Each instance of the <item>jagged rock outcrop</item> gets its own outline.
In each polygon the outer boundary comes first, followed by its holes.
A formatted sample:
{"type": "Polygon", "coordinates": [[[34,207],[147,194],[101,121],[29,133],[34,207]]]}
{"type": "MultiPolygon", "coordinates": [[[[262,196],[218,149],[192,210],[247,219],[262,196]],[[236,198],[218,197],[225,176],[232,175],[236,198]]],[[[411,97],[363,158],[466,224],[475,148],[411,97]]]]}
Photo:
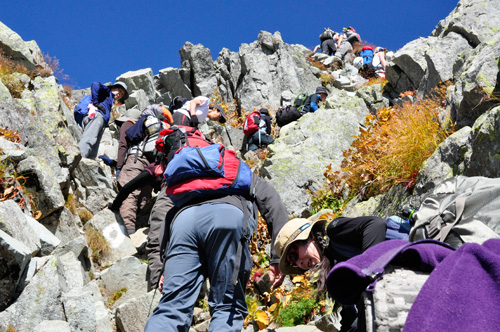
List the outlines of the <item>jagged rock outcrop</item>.
{"type": "Polygon", "coordinates": [[[272,34],[261,30],[257,41],[250,44],[242,44],[239,51],[241,67],[241,73],[239,77],[240,84],[236,87],[235,96],[239,105],[249,111],[257,108],[269,106],[273,108],[290,103],[295,96],[302,92],[313,93],[318,84],[319,70],[308,63],[305,59],[308,49],[299,45],[289,45],[284,43],[279,32],[272,34]]]}
{"type": "Polygon", "coordinates": [[[14,61],[22,64],[29,70],[34,70],[38,68],[46,70],[51,75],[52,71],[44,60],[44,57],[38,45],[35,40],[27,42],[23,41],[21,37],[1,22],[0,23],[0,49],[3,53],[14,61]]]}
{"type": "Polygon", "coordinates": [[[500,57],[499,35],[500,21],[498,14],[500,10],[500,2],[493,0],[482,1],[470,0],[461,0],[449,16],[440,22],[429,38],[421,38],[409,43],[396,53],[394,58],[387,68],[386,75],[394,92],[392,98],[397,98],[397,94],[409,90],[416,90],[422,95],[429,93],[439,83],[451,80],[455,83],[449,90],[449,96],[451,107],[451,116],[457,128],[471,126],[478,117],[495,104],[498,100],[488,100],[488,95],[498,94],[500,90],[498,57],[500,57]]]}
{"type": "MultiPolygon", "coordinates": [[[[309,216],[311,212],[311,193],[323,187],[326,166],[337,169],[366,115],[398,101],[399,92],[413,89],[424,95],[441,81],[453,81],[448,90],[449,109],[459,130],[442,143],[421,168],[413,196],[402,186],[393,187],[386,193],[363,202],[354,202],[343,211],[346,216],[396,214],[404,202],[417,201],[440,181],[454,175],[478,175],[498,177],[500,107],[494,107],[497,101],[485,101],[483,91],[494,96],[499,90],[499,4],[495,1],[462,0],[451,14],[437,26],[431,36],[413,41],[398,51],[387,71],[389,86],[374,85],[362,88],[364,81],[351,65],[340,63],[336,57],[313,55],[314,65],[306,59],[310,51],[303,46],[286,44],[279,33],[261,32],[255,42],[241,45],[237,53],[223,48],[214,62],[208,48],[187,42],[180,51],[181,68],[164,68],[156,75],[148,68],[124,73],[115,80],[127,83],[131,97],[125,104],[115,110],[117,115],[132,107],[142,109],[154,102],[168,104],[174,96],[191,97],[201,95],[209,96],[218,89],[223,101],[236,100],[239,107],[248,111],[256,107],[270,107],[272,114],[278,106],[289,104],[298,93],[311,93],[323,82],[331,93],[321,108],[280,129],[280,135],[269,149],[269,156],[254,168],[278,190],[291,216],[309,216]]],[[[0,204],[0,331],[11,327],[19,331],[141,331],[151,311],[159,300],[159,292],[147,292],[146,264],[142,262],[146,229],[141,230],[136,243],[125,235],[120,215],[105,208],[116,196],[115,175],[112,169],[97,160],[81,159],[77,146],[82,131],[73,118],[72,106],[90,89],[76,91],[69,102],[54,77],[35,77],[12,74],[25,90],[14,96],[0,81],[0,126],[17,130],[22,138],[19,144],[0,138],[0,158],[8,167],[27,179],[23,186],[38,199],[36,206],[25,205],[23,209],[13,199],[0,204]],[[106,268],[100,272],[85,232],[93,230],[103,235],[110,249],[97,262],[106,268]],[[123,296],[110,306],[108,300],[126,288],[123,296]],[[42,214],[37,221],[30,216],[38,209],[42,214]]],[[[29,68],[41,66],[41,53],[35,42],[23,42],[19,36],[0,23],[0,48],[29,68]]],[[[208,121],[200,126],[206,135],[234,150],[241,150],[245,140],[241,129],[208,121]]],[[[103,136],[99,153],[116,159],[119,129],[112,119],[103,136]]],[[[209,315],[199,308],[194,320],[196,331],[207,330],[209,315]]],[[[333,324],[326,319],[316,325],[276,329],[280,331],[329,329],[333,324]]],[[[244,331],[255,332],[255,326],[249,325],[244,331]]]]}
{"type": "Polygon", "coordinates": [[[217,83],[215,75],[215,69],[211,53],[209,49],[200,44],[194,45],[189,42],[186,42],[179,52],[181,59],[181,65],[180,72],[184,82],[186,85],[192,92],[193,96],[198,96],[202,95],[206,96],[210,96],[215,92],[217,83]]]}
{"type": "Polygon", "coordinates": [[[343,158],[343,153],[350,145],[359,128],[359,123],[363,121],[369,110],[362,99],[354,96],[348,92],[334,89],[327,99],[325,108],[302,116],[299,120],[288,125],[284,128],[285,134],[281,134],[274,144],[268,147],[270,151],[270,155],[263,163],[260,173],[270,181],[280,194],[287,208],[290,215],[308,217],[312,198],[308,191],[314,192],[320,189],[324,181],[323,173],[330,163],[338,167],[343,158]]]}

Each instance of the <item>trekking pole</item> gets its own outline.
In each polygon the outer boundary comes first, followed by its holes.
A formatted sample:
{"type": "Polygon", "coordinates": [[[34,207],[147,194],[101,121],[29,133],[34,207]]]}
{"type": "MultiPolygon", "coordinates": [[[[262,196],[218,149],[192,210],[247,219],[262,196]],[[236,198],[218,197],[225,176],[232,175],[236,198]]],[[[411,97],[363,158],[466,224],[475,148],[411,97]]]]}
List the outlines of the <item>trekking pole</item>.
{"type": "Polygon", "coordinates": [[[154,300],[156,294],[157,288],[158,287],[155,287],[155,291],[154,291],[153,295],[149,308],[147,317],[149,317],[150,316],[152,304],[154,300]]]}

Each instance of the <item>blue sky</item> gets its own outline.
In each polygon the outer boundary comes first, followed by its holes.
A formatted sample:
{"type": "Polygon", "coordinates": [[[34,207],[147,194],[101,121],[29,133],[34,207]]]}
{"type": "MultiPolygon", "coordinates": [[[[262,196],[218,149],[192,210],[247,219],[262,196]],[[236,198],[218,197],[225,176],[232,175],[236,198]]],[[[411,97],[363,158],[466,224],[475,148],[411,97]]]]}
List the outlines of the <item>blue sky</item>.
{"type": "Polygon", "coordinates": [[[0,21],[20,35],[26,41],[35,39],[43,53],[58,58],[64,74],[69,75],[74,88],[88,88],[92,81],[110,82],[127,71],[152,68],[155,75],[161,69],[169,67],[180,68],[179,49],[188,41],[209,48],[214,60],[223,47],[236,52],[241,44],[255,41],[260,31],[280,32],[285,43],[303,45],[312,49],[319,41],[318,36],[326,26],[339,31],[345,26],[353,26],[365,41],[395,51],[414,39],[429,36],[439,21],[445,18],[457,5],[457,0],[386,1],[382,0],[311,1],[263,1],[259,0],[247,1],[157,1],[94,1],[0,0],[0,21]]]}

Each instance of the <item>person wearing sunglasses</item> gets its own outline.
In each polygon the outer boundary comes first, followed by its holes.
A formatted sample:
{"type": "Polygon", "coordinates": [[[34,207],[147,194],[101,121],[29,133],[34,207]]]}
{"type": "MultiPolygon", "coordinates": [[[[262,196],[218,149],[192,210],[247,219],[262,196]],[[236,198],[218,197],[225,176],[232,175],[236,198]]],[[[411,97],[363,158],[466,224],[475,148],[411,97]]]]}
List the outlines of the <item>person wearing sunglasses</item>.
{"type": "MultiPolygon", "coordinates": [[[[280,256],[279,266],[282,277],[273,284],[274,288],[278,287],[283,281],[285,275],[303,274],[307,270],[319,269],[317,286],[319,291],[326,291],[326,278],[331,268],[337,263],[348,259],[360,254],[372,246],[385,240],[387,226],[384,219],[374,216],[363,216],[354,218],[340,217],[329,222],[325,219],[311,220],[300,218],[293,219],[286,223],[280,231],[274,243],[275,252],[280,256]]],[[[342,331],[349,331],[357,315],[356,310],[353,306],[347,306],[342,309],[342,331]]]]}

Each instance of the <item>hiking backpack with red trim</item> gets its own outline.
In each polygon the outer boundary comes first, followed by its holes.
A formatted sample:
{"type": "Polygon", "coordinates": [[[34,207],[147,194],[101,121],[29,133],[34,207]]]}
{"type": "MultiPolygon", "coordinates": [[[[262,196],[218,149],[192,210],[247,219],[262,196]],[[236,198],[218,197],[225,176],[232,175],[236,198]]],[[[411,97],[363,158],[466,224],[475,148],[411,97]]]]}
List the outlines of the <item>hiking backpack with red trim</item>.
{"type": "Polygon", "coordinates": [[[250,168],[236,156],[234,151],[226,150],[223,144],[215,144],[204,138],[203,134],[196,128],[180,126],[174,126],[166,131],[162,141],[157,144],[167,156],[168,162],[164,173],[166,186],[166,192],[176,207],[208,198],[229,195],[239,195],[247,198],[251,197],[250,189],[252,176],[250,168]]]}
{"type": "Polygon", "coordinates": [[[156,140],[156,149],[164,154],[167,164],[171,160],[179,149],[185,146],[193,146],[204,147],[213,144],[213,142],[204,136],[202,132],[198,129],[193,127],[178,125],[173,125],[173,126],[160,132],[160,138],[156,140]]]}
{"type": "Polygon", "coordinates": [[[252,135],[259,130],[259,126],[261,117],[261,112],[257,110],[247,115],[244,122],[243,131],[246,136],[250,136],[252,135]]]}

